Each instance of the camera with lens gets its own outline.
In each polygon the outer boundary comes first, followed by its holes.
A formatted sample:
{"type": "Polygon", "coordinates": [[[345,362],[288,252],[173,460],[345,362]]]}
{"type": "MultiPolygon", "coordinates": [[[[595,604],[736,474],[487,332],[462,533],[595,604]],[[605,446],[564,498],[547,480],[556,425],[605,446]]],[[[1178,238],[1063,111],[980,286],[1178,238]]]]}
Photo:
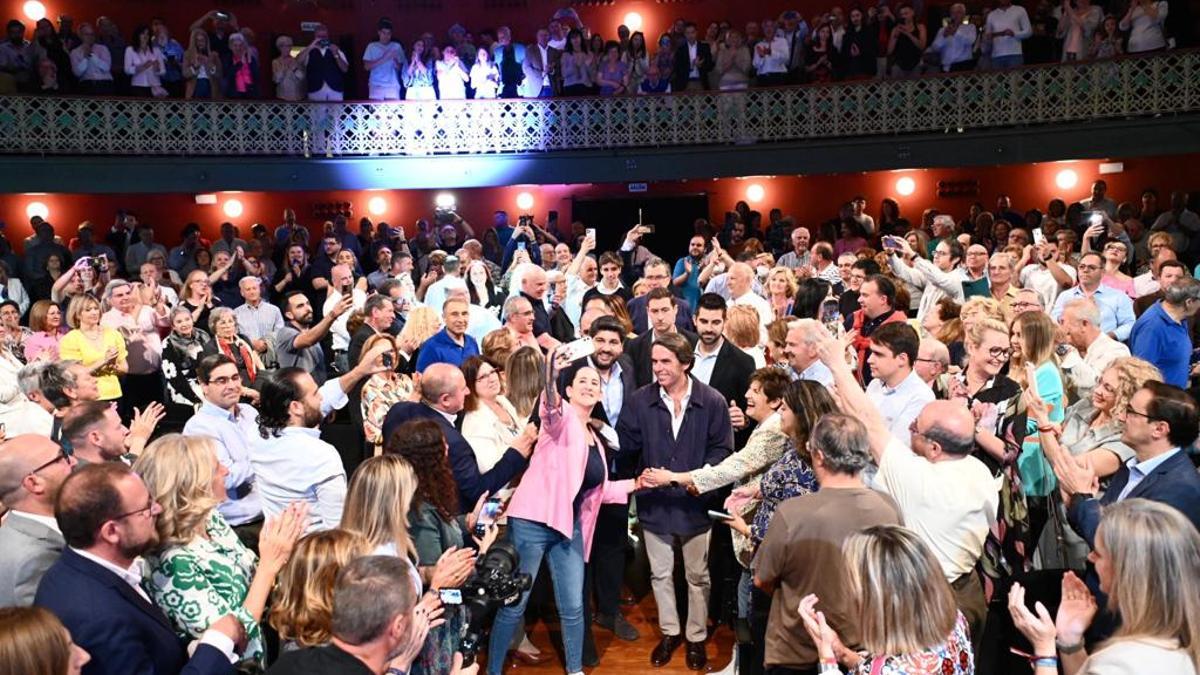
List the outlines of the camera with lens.
{"type": "Polygon", "coordinates": [[[459,650],[463,657],[463,666],[470,665],[481,644],[483,627],[488,619],[501,607],[516,604],[523,593],[531,588],[532,576],[519,571],[519,557],[515,548],[510,542],[496,541],[476,562],[474,573],[461,588],[461,598],[467,614],[466,624],[459,650]]]}

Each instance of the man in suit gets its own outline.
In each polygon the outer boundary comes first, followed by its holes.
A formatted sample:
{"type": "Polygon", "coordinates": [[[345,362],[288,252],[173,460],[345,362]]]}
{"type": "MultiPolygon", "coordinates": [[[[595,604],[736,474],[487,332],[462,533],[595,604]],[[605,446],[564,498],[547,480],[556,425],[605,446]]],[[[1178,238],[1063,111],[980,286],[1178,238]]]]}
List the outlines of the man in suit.
{"type": "Polygon", "coordinates": [[[0,499],[10,510],[0,529],[0,606],[27,606],[31,604],[42,576],[59,557],[65,544],[54,517],[54,501],[61,486],[76,465],[74,458],[47,437],[32,434],[14,437],[0,447],[0,499]]]}
{"type": "Polygon", "coordinates": [[[678,310],[677,299],[667,288],[656,288],[647,293],[647,313],[651,328],[625,344],[625,353],[629,355],[634,366],[635,382],[639,388],[653,381],[651,366],[651,346],[663,335],[670,333],[679,333],[694,346],[698,340],[696,333],[676,328],[676,317],[678,310]]]}
{"type": "Polygon", "coordinates": [[[244,648],[247,637],[241,623],[232,613],[217,620],[203,633],[190,658],[169,620],[139,585],[142,577],[139,557],[159,544],[154,522],[161,511],[141,479],[125,464],[110,462],[82,467],[63,482],[54,510],[67,547],[57,562],[43,575],[33,603],[54,612],[70,633],[73,641],[93,656],[85,671],[90,675],[123,675],[129,673],[148,673],[194,675],[225,675],[235,673],[231,660],[239,647],[244,648]]]}
{"type": "Polygon", "coordinates": [[[749,386],[749,379],[755,368],[754,359],[722,336],[728,303],[716,293],[706,293],[700,297],[695,319],[698,341],[695,347],[695,364],[691,372],[695,378],[717,390],[726,400],[731,408],[734,429],[740,429],[746,425],[746,419],[742,411],[745,406],[745,395],[749,386]]]}
{"type": "Polygon", "coordinates": [[[523,96],[527,98],[548,98],[553,95],[554,65],[556,58],[554,52],[559,51],[549,46],[549,32],[545,29],[538,29],[536,36],[536,43],[526,46],[526,57],[523,63],[524,79],[522,84],[523,96]]]}
{"type": "MultiPolygon", "coordinates": [[[[671,269],[666,261],[657,257],[653,257],[644,263],[642,279],[647,291],[657,288],[670,288],[671,276],[671,269]]],[[[640,335],[648,329],[648,323],[646,307],[647,303],[647,295],[643,294],[632,299],[628,304],[628,310],[633,323],[634,331],[640,335]]],[[[695,331],[692,319],[692,306],[682,297],[677,296],[676,301],[678,308],[676,315],[676,327],[681,330],[695,331]]]]}
{"type": "Polygon", "coordinates": [[[459,430],[465,396],[469,392],[461,369],[449,364],[440,363],[429,366],[422,375],[421,382],[422,401],[418,402],[401,402],[392,406],[383,422],[383,438],[388,438],[407,421],[415,419],[433,419],[441,425],[449,447],[448,452],[452,471],[459,490],[462,512],[469,512],[483,493],[495,494],[503,488],[525,468],[537,435],[536,427],[529,423],[494,467],[486,472],[480,472],[474,452],[459,430]]]}
{"type": "Polygon", "coordinates": [[[685,40],[678,48],[674,55],[672,73],[672,91],[678,92],[703,90],[707,88],[708,74],[714,67],[713,55],[708,44],[698,40],[698,30],[696,24],[690,22],[685,25],[684,35],[685,40]]]}

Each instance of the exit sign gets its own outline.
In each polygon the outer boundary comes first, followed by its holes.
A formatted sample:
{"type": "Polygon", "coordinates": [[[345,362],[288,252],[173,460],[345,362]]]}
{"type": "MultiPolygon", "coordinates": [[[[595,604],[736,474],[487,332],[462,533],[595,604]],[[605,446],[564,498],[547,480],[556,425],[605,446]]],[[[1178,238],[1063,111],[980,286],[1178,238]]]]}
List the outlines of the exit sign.
{"type": "Polygon", "coordinates": [[[648,191],[648,184],[644,182],[637,183],[628,183],[628,192],[633,193],[643,193],[648,191]]]}

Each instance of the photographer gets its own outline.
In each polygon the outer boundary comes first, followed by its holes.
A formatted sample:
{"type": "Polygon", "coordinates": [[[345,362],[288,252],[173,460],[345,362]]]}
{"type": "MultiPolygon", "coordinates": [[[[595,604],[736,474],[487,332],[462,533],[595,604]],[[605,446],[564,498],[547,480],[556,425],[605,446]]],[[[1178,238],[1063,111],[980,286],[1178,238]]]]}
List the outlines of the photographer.
{"type": "MultiPolygon", "coordinates": [[[[609,481],[607,474],[609,443],[589,422],[593,408],[601,400],[601,381],[596,369],[586,365],[570,367],[569,355],[561,348],[550,353],[541,408],[542,425],[535,450],[507,510],[511,540],[519,555],[519,570],[535,578],[544,556],[547,560],[557,599],[568,674],[581,673],[584,632],[583,611],[584,564],[588,558],[599,509],[605,500],[621,501],[638,485],[635,480],[609,481]]],[[[501,675],[506,651],[530,597],[526,590],[516,604],[498,610],[488,649],[488,673],[501,675]]]]}

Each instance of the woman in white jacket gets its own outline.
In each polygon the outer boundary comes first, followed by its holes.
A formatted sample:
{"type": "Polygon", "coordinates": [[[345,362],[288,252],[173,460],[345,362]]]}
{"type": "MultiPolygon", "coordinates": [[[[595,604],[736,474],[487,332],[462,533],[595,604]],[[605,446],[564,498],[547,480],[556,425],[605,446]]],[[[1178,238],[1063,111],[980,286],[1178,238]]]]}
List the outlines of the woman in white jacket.
{"type": "MultiPolygon", "coordinates": [[[[462,433],[474,451],[480,472],[486,472],[496,464],[523,429],[528,420],[518,415],[514,407],[502,393],[500,373],[492,364],[480,357],[472,357],[463,363],[462,368],[469,391],[464,404],[465,415],[462,424],[462,433]]],[[[510,488],[495,495],[506,499],[512,493],[510,488]]]]}

